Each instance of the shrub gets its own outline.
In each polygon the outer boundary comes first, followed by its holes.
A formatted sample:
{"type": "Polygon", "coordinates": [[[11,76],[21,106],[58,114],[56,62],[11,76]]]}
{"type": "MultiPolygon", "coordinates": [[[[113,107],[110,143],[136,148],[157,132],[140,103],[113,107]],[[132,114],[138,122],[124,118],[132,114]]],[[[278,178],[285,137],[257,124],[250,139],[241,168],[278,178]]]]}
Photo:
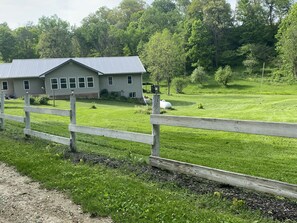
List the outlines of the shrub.
{"type": "Polygon", "coordinates": [[[246,68],[246,72],[250,75],[254,72],[256,67],[257,67],[258,63],[259,62],[255,59],[253,58],[249,58],[245,60],[244,59],[243,64],[246,68]]]}
{"type": "Polygon", "coordinates": [[[43,95],[39,97],[39,104],[42,105],[47,105],[50,103],[48,103],[50,99],[48,96],[44,95],[43,95]]]}
{"type": "Polygon", "coordinates": [[[30,104],[32,105],[36,103],[36,101],[35,97],[30,97],[30,104]]]}
{"type": "Polygon", "coordinates": [[[182,93],[183,89],[188,85],[188,80],[184,78],[178,77],[179,78],[174,78],[172,82],[172,84],[176,91],[176,93],[182,93]]]}
{"type": "Polygon", "coordinates": [[[206,72],[205,72],[203,67],[202,66],[198,66],[192,73],[190,79],[192,83],[198,83],[202,85],[205,80],[206,82],[206,72]]]}
{"type": "Polygon", "coordinates": [[[107,89],[104,89],[100,91],[100,97],[105,98],[107,98],[109,95],[109,93],[107,89]]]}
{"type": "Polygon", "coordinates": [[[112,99],[114,99],[120,97],[120,92],[110,92],[109,98],[112,99]]]}
{"type": "Polygon", "coordinates": [[[221,67],[219,67],[217,71],[215,73],[215,79],[218,83],[224,85],[222,86],[227,86],[227,85],[231,80],[233,71],[232,73],[232,71],[231,67],[227,65],[227,66],[223,68],[221,67]]]}

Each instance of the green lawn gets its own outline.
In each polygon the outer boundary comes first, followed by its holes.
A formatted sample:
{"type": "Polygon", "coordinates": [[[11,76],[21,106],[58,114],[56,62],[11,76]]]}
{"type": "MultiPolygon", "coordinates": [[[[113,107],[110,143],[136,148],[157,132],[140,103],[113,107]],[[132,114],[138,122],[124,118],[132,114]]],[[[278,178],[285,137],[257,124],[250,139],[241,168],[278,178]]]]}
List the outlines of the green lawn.
{"type": "MultiPolygon", "coordinates": [[[[23,124],[7,121],[7,130],[0,133],[0,160],[16,166],[20,171],[43,183],[48,187],[67,191],[76,202],[82,204],[85,211],[102,216],[111,215],[116,222],[133,222],[137,221],[148,222],[219,222],[239,222],[268,221],[253,213],[247,212],[242,208],[235,210],[229,202],[210,196],[195,196],[179,190],[173,190],[169,188],[161,188],[156,184],[141,180],[120,170],[111,170],[100,165],[92,166],[83,164],[73,165],[68,161],[60,159],[61,147],[54,144],[35,139],[24,141],[22,134],[23,124]]],[[[274,179],[297,184],[297,141],[293,139],[222,132],[162,126],[161,131],[161,157],[168,158],[221,169],[274,179]]],[[[239,94],[229,89],[229,94],[216,92],[211,94],[204,89],[200,94],[196,89],[194,94],[166,95],[162,94],[160,99],[166,99],[173,104],[174,110],[165,111],[169,115],[176,115],[221,118],[288,122],[297,122],[297,95],[293,95],[293,86],[289,86],[282,91],[291,93],[285,94],[250,94],[244,90],[239,94]],[[203,105],[204,109],[198,109],[199,104],[203,105]]],[[[123,102],[100,100],[77,100],[77,121],[78,125],[94,126],[135,132],[152,133],[148,115],[142,112],[146,107],[123,102]],[[94,104],[97,109],[90,109],[94,104]]],[[[146,162],[151,152],[150,146],[126,141],[78,134],[78,150],[138,162],[146,162]]],[[[32,129],[68,137],[67,126],[69,122],[69,118],[35,114],[31,114],[32,129]]],[[[23,100],[7,100],[4,113],[16,115],[23,115],[23,100]]],[[[65,100],[57,100],[56,109],[69,109],[69,102],[65,100]]],[[[185,91],[186,93],[196,86],[189,86],[185,91]]],[[[217,92],[222,88],[216,88],[217,92]]]]}
{"type": "Polygon", "coordinates": [[[55,144],[36,139],[26,140],[22,137],[21,131],[17,129],[8,123],[8,130],[0,133],[0,160],[15,166],[21,173],[25,174],[42,183],[46,188],[60,190],[68,194],[76,204],[80,204],[85,212],[88,212],[95,216],[111,216],[114,222],[128,223],[133,222],[150,222],[154,223],[163,222],[215,222],[245,223],[254,222],[276,222],[271,220],[261,217],[259,213],[254,211],[248,211],[241,202],[228,201],[212,194],[206,195],[194,195],[184,190],[179,189],[138,178],[135,174],[126,172],[119,169],[112,169],[99,165],[89,165],[82,162],[75,165],[67,160],[61,159],[63,147],[55,144]]]}
{"type": "MultiPolygon", "coordinates": [[[[161,126],[161,157],[173,159],[216,168],[278,180],[297,184],[297,141],[293,139],[232,133],[175,127],[161,126]]],[[[165,114],[191,116],[270,121],[291,122],[297,122],[297,95],[269,95],[227,94],[202,94],[198,95],[175,95],[171,96],[161,95],[161,98],[170,101],[176,110],[170,110],[165,114]],[[199,103],[203,104],[204,109],[196,108],[199,103]]],[[[81,125],[92,126],[147,133],[151,133],[151,126],[149,122],[149,115],[137,112],[141,109],[133,104],[113,101],[84,100],[77,103],[77,123],[81,125]],[[93,104],[98,109],[90,109],[93,104]]],[[[150,146],[137,143],[78,134],[79,150],[97,153],[119,158],[131,158],[131,153],[134,160],[146,160],[150,154],[150,146]]],[[[70,135],[67,130],[68,118],[33,114],[31,119],[33,123],[31,128],[64,136],[70,135]]],[[[22,115],[22,101],[13,100],[6,103],[6,113],[22,115]]],[[[60,100],[56,103],[58,108],[69,109],[69,102],[60,100]]]]}

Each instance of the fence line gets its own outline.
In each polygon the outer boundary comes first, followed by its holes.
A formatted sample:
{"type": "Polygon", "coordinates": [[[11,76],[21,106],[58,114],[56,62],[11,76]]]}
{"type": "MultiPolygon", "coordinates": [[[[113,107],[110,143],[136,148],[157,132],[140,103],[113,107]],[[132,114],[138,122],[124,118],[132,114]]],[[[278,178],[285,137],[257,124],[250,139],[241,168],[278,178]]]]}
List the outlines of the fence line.
{"type": "Polygon", "coordinates": [[[183,127],[224,131],[286,137],[297,138],[297,124],[285,123],[250,121],[219,119],[160,115],[160,95],[154,95],[153,100],[151,120],[152,128],[152,135],[148,134],[120,131],[94,127],[80,126],[76,125],[76,99],[74,95],[70,95],[70,110],[65,110],[42,108],[34,108],[30,106],[30,98],[29,94],[25,94],[25,117],[8,115],[4,114],[4,109],[5,99],[3,91],[0,98],[0,120],[1,122],[0,129],[4,129],[5,119],[21,122],[25,122],[24,133],[26,137],[33,136],[70,146],[71,151],[75,152],[77,148],[76,141],[76,133],[80,133],[92,135],[102,136],[147,144],[151,145],[150,165],[156,167],[160,168],[192,175],[204,178],[226,184],[242,187],[259,191],[292,198],[297,198],[297,185],[273,180],[256,177],[193,164],[162,158],[160,156],[160,125],[179,126],[183,127]],[[36,113],[62,116],[70,118],[69,130],[70,134],[69,138],[49,134],[31,130],[31,124],[30,113],[36,113]]]}

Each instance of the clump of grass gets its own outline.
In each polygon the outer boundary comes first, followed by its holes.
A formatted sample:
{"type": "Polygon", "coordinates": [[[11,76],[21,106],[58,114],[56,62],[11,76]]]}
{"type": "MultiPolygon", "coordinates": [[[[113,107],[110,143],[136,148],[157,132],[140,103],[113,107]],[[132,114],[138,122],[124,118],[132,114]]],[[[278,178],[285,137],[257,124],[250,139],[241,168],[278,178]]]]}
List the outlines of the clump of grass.
{"type": "Polygon", "coordinates": [[[152,113],[152,108],[150,106],[146,105],[147,106],[135,106],[135,112],[133,113],[146,114],[148,115],[152,113]]]}
{"type": "Polygon", "coordinates": [[[94,104],[89,108],[92,109],[97,109],[96,105],[94,104]]]}
{"type": "Polygon", "coordinates": [[[203,104],[199,103],[197,107],[199,109],[204,109],[204,108],[203,104]]]}

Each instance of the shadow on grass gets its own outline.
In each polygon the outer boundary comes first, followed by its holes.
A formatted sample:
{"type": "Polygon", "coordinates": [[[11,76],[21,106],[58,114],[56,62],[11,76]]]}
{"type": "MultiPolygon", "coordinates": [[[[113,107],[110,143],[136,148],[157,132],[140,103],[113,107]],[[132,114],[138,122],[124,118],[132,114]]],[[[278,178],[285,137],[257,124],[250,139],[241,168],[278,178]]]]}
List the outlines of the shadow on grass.
{"type": "Polygon", "coordinates": [[[211,83],[211,84],[204,85],[200,88],[203,89],[209,89],[224,90],[222,89],[227,90],[246,90],[251,88],[254,86],[246,85],[234,84],[230,84],[225,87],[219,85],[215,83],[211,83]]]}
{"type": "Polygon", "coordinates": [[[5,106],[5,110],[14,109],[23,109],[23,106],[18,107],[16,106],[5,106]]]}
{"type": "Polygon", "coordinates": [[[178,100],[174,100],[168,99],[169,100],[165,100],[171,103],[173,107],[174,106],[190,106],[196,104],[195,102],[185,101],[178,100]]]}
{"type": "Polygon", "coordinates": [[[113,100],[97,99],[78,99],[77,101],[78,103],[89,104],[89,105],[94,104],[105,105],[121,107],[134,107],[136,105],[143,105],[140,103],[136,103],[120,101],[113,100]]]}

